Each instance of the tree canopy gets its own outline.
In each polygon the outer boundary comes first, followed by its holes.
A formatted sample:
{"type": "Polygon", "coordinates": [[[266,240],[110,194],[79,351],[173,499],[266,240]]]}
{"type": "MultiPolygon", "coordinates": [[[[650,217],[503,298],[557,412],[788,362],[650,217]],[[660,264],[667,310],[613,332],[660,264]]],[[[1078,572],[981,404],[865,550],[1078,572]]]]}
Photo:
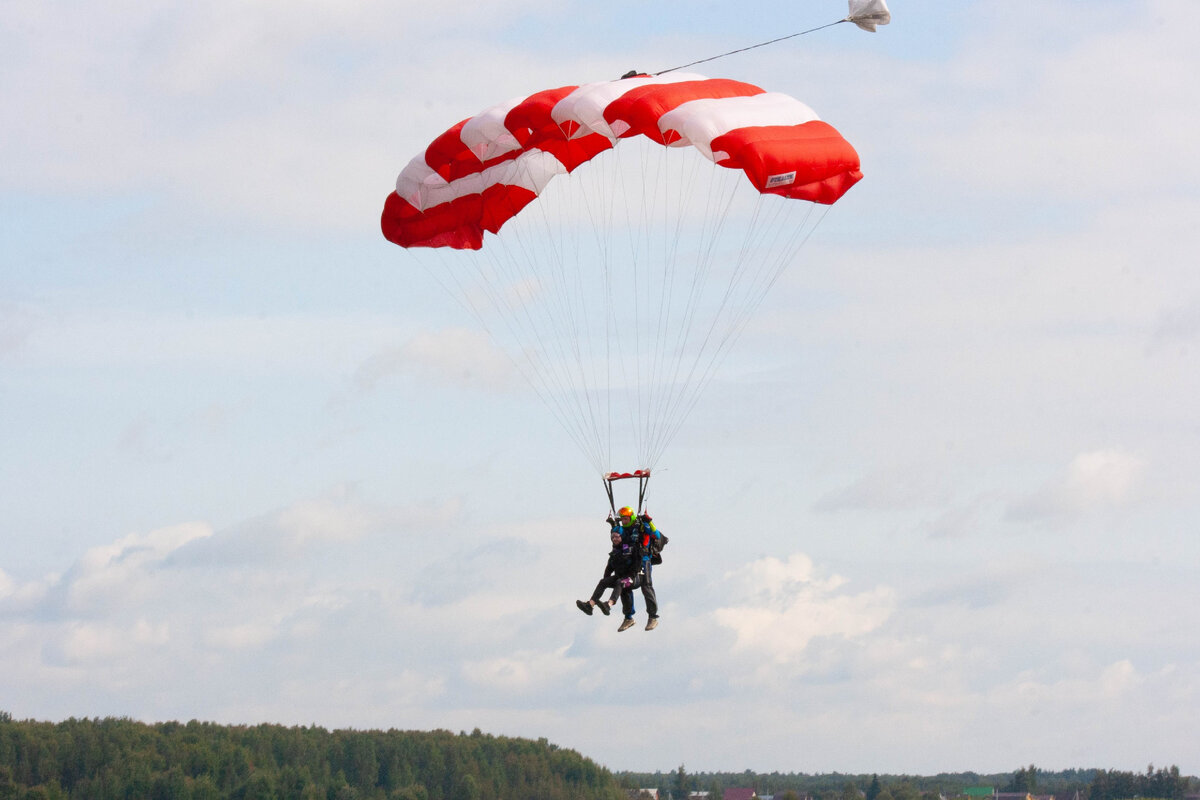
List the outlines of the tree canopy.
{"type": "Polygon", "coordinates": [[[620,800],[625,796],[610,772],[571,750],[561,749],[543,739],[535,741],[473,733],[329,730],[318,727],[227,726],[203,722],[145,724],[125,718],[71,719],[58,723],[15,720],[0,711],[0,800],[68,799],[121,800],[140,797],[155,800],[453,800],[620,800]]]}

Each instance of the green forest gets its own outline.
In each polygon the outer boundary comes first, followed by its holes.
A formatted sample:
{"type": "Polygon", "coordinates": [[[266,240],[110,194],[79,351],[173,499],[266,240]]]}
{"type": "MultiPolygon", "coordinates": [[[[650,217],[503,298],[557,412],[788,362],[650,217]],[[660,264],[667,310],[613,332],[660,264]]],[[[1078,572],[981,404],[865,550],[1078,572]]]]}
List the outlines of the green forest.
{"type": "Polygon", "coordinates": [[[0,711],[0,800],[54,800],[58,798],[102,800],[391,800],[623,800],[627,796],[610,772],[575,752],[547,742],[444,731],[359,731],[273,725],[228,726],[199,722],[146,724],[123,718],[71,719],[57,723],[12,720],[11,715],[0,711]]]}
{"type": "Polygon", "coordinates": [[[781,800],[936,800],[959,797],[970,787],[1055,795],[1061,800],[1117,800],[1142,797],[1181,800],[1197,786],[1197,779],[1181,776],[1177,767],[1135,773],[1097,769],[1045,772],[1032,765],[1001,775],[966,773],[919,776],[777,773],[688,773],[683,765],[666,773],[611,772],[579,754],[548,742],[488,735],[481,732],[328,730],[318,727],[287,727],[280,725],[230,726],[197,721],[148,724],[125,718],[69,719],[62,722],[19,721],[0,711],[0,800],[56,800],[60,798],[107,800],[573,800],[626,800],[636,788],[655,787],[676,800],[698,790],[720,800],[724,788],[750,787],[781,800]]]}

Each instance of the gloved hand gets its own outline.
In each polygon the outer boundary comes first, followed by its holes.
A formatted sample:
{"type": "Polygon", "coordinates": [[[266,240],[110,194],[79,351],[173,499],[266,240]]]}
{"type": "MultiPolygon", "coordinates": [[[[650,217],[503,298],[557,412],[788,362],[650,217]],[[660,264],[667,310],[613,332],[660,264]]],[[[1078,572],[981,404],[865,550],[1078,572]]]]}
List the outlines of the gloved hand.
{"type": "Polygon", "coordinates": [[[647,512],[645,512],[641,515],[641,519],[646,522],[651,522],[653,519],[651,515],[647,512]]]}
{"type": "Polygon", "coordinates": [[[610,525],[611,525],[615,524],[615,520],[611,513],[606,517],[606,522],[610,525]]]}
{"type": "Polygon", "coordinates": [[[623,578],[619,580],[622,587],[627,589],[631,587],[632,583],[632,578],[623,578]]]}

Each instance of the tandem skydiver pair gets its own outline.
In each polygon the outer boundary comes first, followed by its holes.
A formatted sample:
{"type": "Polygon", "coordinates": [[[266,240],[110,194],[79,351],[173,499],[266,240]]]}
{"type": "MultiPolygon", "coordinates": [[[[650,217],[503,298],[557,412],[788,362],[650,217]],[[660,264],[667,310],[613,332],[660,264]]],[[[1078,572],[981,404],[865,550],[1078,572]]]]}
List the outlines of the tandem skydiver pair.
{"type": "Polygon", "coordinates": [[[652,578],[652,567],[661,562],[661,549],[669,540],[657,530],[649,513],[636,514],[631,507],[621,507],[616,516],[610,514],[606,521],[610,526],[610,540],[612,544],[604,574],[588,600],[576,600],[576,606],[590,616],[597,607],[607,617],[620,597],[624,619],[618,629],[618,633],[634,626],[634,590],[640,588],[645,601],[648,618],[645,630],[653,630],[658,625],[658,605],[652,578]],[[606,590],[612,590],[609,599],[602,598],[606,590]]]}

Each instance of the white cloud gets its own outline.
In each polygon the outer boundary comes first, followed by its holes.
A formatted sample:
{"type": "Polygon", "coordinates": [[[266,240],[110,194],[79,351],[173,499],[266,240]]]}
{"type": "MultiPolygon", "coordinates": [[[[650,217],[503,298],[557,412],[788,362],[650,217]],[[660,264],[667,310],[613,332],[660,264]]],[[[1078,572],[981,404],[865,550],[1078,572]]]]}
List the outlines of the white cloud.
{"type": "Polygon", "coordinates": [[[354,485],[342,484],[314,497],[297,501],[283,508],[221,531],[205,542],[174,555],[173,564],[200,567],[221,564],[251,566],[257,569],[270,568],[283,562],[303,559],[319,547],[329,548],[361,546],[373,537],[429,535],[453,525],[461,515],[460,502],[455,498],[425,505],[382,506],[366,502],[354,485]]]}
{"type": "Polygon", "coordinates": [[[539,652],[521,651],[480,660],[469,660],[463,663],[462,671],[467,680],[484,687],[499,690],[507,694],[511,693],[526,694],[539,691],[580,673],[587,669],[583,659],[571,658],[568,654],[568,647],[563,647],[553,652],[539,652]]]}
{"type": "Polygon", "coordinates": [[[1049,680],[1033,671],[1022,671],[1010,681],[994,688],[986,699],[986,704],[994,709],[1018,708],[1025,712],[1037,710],[1043,713],[1072,713],[1084,709],[1100,710],[1117,708],[1129,701],[1138,702],[1143,692],[1152,684],[1159,684],[1165,675],[1149,676],[1140,674],[1129,659],[1122,659],[1098,668],[1086,666],[1065,677],[1049,680]]]}
{"type": "Polygon", "coordinates": [[[814,511],[823,512],[854,510],[887,510],[910,509],[944,501],[944,490],[937,486],[932,476],[910,469],[898,469],[885,472],[878,472],[858,479],[849,485],[826,493],[813,504],[814,511]]]}
{"type": "Polygon", "coordinates": [[[1145,460],[1114,448],[1083,453],[1076,456],[1069,465],[1064,475],[1050,482],[1032,495],[1011,504],[1006,511],[1006,518],[1013,520],[1035,520],[1067,514],[1080,514],[1125,506],[1136,497],[1136,490],[1146,467],[1145,460]]]}
{"type": "Polygon", "coordinates": [[[59,646],[61,654],[69,664],[83,664],[123,660],[127,658],[137,658],[139,653],[150,647],[160,647],[169,644],[169,626],[165,623],[154,624],[144,619],[139,619],[128,625],[116,625],[105,623],[74,623],[66,627],[59,646]]]}
{"type": "Polygon", "coordinates": [[[6,612],[16,614],[24,613],[42,603],[53,586],[58,585],[59,575],[51,575],[41,580],[19,582],[0,570],[0,612],[6,612]]]}
{"type": "Polygon", "coordinates": [[[735,632],[737,649],[769,663],[784,664],[799,661],[812,641],[819,637],[858,637],[878,629],[894,611],[894,596],[888,587],[880,587],[856,594],[840,592],[845,579],[835,576],[822,578],[817,575],[812,559],[797,552],[784,561],[771,557],[755,561],[727,576],[731,589],[730,596],[744,598],[741,604],[718,608],[713,612],[717,623],[735,632]]]}
{"type": "MultiPolygon", "coordinates": [[[[397,718],[403,716],[405,728],[419,724],[411,720],[424,718],[426,708],[444,699],[447,691],[447,677],[407,668],[380,669],[372,664],[370,668],[370,680],[363,680],[361,670],[354,676],[288,678],[282,682],[278,697],[262,697],[263,708],[260,717],[302,723],[315,717],[321,719],[344,720],[344,724],[356,727],[374,726],[383,729],[395,727],[397,718]],[[368,716],[360,716],[364,710],[368,716]]],[[[242,717],[242,709],[233,708],[229,712],[231,720],[242,717]]],[[[429,728],[438,726],[436,720],[429,728]]]]}
{"type": "Polygon", "coordinates": [[[391,180],[420,144],[413,131],[427,141],[461,114],[454,106],[465,95],[481,105],[479,83],[501,86],[529,69],[530,56],[474,39],[471,33],[497,34],[525,9],[546,9],[546,3],[513,1],[455,11],[414,3],[364,3],[345,8],[323,3],[281,5],[274,3],[127,4],[95,14],[57,4],[6,4],[3,15],[26,36],[10,52],[0,73],[0,93],[23,113],[4,115],[0,135],[13,155],[0,166],[0,177],[11,185],[75,192],[155,190],[178,210],[194,206],[298,226],[361,230],[363,220],[377,217],[391,180]],[[467,72],[448,67],[487,58],[492,68],[467,72]]]}
{"type": "Polygon", "coordinates": [[[172,553],[190,542],[211,537],[214,533],[208,525],[201,523],[186,523],[152,531],[146,534],[131,534],[109,545],[92,548],[85,552],[62,580],[69,608],[84,612],[113,603],[129,605],[145,598],[145,594],[152,591],[150,584],[155,578],[155,572],[172,553]]]}
{"type": "Polygon", "coordinates": [[[1145,462],[1136,456],[1117,450],[1110,449],[1079,454],[1069,466],[1064,488],[1067,495],[1077,505],[1083,507],[1120,505],[1128,500],[1135,485],[1145,467],[1145,462]]]}
{"type": "MultiPolygon", "coordinates": [[[[994,192],[1009,197],[1030,196],[1039,200],[1092,197],[1094,202],[1117,203],[1185,184],[1200,171],[1197,149],[1185,138],[1196,123],[1197,90],[1183,65],[1196,61],[1186,26],[1163,24],[1160,20],[1188,14],[1187,2],[1173,1],[1129,6],[1126,14],[1095,20],[1112,28],[1073,35],[1072,9],[1064,8],[1021,25],[1020,14],[999,8],[982,12],[1001,18],[973,34],[951,68],[939,63],[930,68],[906,68],[897,90],[940,93],[913,101],[899,112],[905,127],[920,131],[910,144],[924,170],[932,170],[945,182],[976,194],[994,192]],[[1062,28],[1051,49],[1039,35],[1028,35],[1030,25],[1046,32],[1062,28]]],[[[886,102],[900,104],[906,99],[903,95],[886,102]]]]}
{"type": "Polygon", "coordinates": [[[353,542],[380,524],[381,518],[352,500],[350,487],[339,487],[332,495],[318,499],[298,502],[279,512],[274,520],[285,538],[294,546],[299,547],[311,541],[353,542]]]}
{"type": "Polygon", "coordinates": [[[945,539],[962,537],[978,531],[985,525],[984,514],[990,504],[986,497],[977,497],[962,505],[945,505],[933,518],[922,523],[921,527],[930,539],[945,539]]]}
{"type": "Polygon", "coordinates": [[[316,372],[325,375],[342,370],[347,359],[355,359],[387,340],[411,335],[411,328],[394,317],[347,317],[282,314],[268,317],[232,314],[211,316],[181,313],[89,309],[60,315],[52,321],[41,319],[20,353],[22,363],[45,367],[66,368],[83,366],[211,368],[233,372],[270,373],[316,372]]]}
{"type": "Polygon", "coordinates": [[[355,372],[355,382],[363,390],[372,390],[382,381],[399,375],[410,375],[417,380],[444,384],[502,389],[512,385],[514,368],[509,358],[494,346],[485,333],[461,328],[454,328],[418,334],[403,345],[382,350],[364,361],[355,372]]]}
{"type": "Polygon", "coordinates": [[[236,650],[243,649],[256,649],[270,641],[278,635],[276,629],[272,626],[260,623],[246,623],[232,625],[218,626],[205,631],[204,638],[206,644],[215,648],[236,650]]]}

